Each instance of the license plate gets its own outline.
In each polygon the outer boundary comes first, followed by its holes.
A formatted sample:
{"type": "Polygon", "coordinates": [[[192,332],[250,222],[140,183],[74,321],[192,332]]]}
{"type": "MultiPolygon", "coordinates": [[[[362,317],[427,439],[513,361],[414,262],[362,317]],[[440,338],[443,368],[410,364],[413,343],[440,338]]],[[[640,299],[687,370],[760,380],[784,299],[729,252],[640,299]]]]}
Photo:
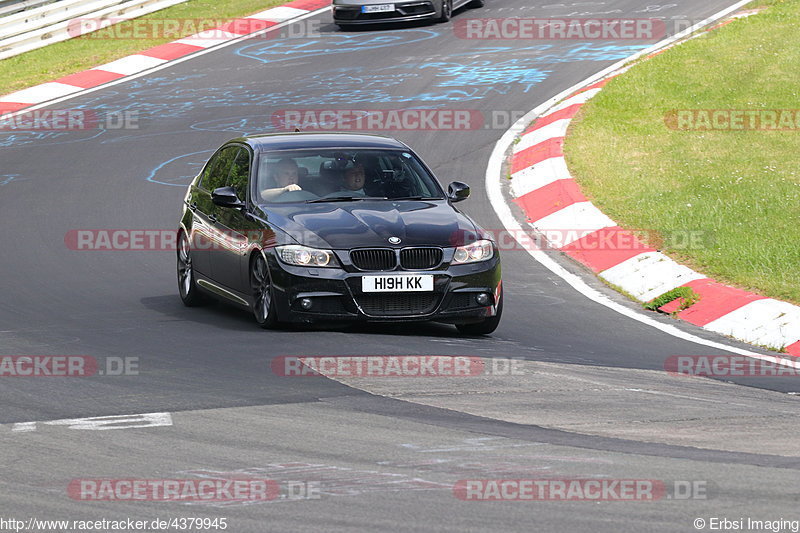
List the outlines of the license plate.
{"type": "Polygon", "coordinates": [[[362,13],[374,13],[391,12],[395,10],[395,4],[379,4],[377,5],[368,5],[362,6],[362,13]]]}
{"type": "Polygon", "coordinates": [[[433,275],[392,275],[366,276],[362,277],[362,292],[420,292],[433,291],[433,275]]]}

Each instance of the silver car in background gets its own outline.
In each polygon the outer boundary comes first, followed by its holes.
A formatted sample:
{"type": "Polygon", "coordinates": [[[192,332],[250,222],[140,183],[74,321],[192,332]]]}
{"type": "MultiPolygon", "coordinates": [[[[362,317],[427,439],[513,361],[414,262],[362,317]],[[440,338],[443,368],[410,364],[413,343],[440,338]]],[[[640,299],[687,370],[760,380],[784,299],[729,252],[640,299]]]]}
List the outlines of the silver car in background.
{"type": "Polygon", "coordinates": [[[465,6],[478,8],[484,6],[484,0],[403,0],[392,2],[388,0],[332,0],[333,22],[342,28],[356,25],[382,23],[416,21],[427,20],[445,22],[451,18],[453,11],[465,6]]]}

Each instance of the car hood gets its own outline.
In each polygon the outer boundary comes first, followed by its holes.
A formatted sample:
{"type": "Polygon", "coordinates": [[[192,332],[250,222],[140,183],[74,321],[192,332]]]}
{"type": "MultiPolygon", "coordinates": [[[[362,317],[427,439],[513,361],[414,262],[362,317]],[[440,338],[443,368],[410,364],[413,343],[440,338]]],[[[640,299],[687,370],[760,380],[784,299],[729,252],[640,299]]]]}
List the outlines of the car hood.
{"type": "Polygon", "coordinates": [[[395,237],[402,239],[398,246],[428,245],[448,247],[474,241],[479,230],[469,218],[443,201],[367,201],[336,203],[271,205],[262,207],[270,225],[279,227],[298,242],[311,247],[337,249],[348,249],[362,247],[381,247],[392,246],[388,238],[395,237]]]}

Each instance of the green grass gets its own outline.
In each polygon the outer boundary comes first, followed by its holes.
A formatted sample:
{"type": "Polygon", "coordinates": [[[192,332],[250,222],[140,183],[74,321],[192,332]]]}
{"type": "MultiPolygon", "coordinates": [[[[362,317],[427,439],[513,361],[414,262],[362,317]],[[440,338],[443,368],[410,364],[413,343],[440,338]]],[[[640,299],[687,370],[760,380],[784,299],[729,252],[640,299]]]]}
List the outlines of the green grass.
{"type": "Polygon", "coordinates": [[[681,304],[674,314],[690,307],[696,303],[701,298],[694,290],[689,287],[678,287],[648,302],[643,304],[643,308],[654,311],[665,305],[674,301],[681,298],[681,304]]]}
{"type": "MultiPolygon", "coordinates": [[[[0,61],[0,95],[6,94],[97,66],[185,36],[176,37],[145,39],[109,39],[77,38],[51,45],[0,61]]],[[[257,13],[278,5],[284,4],[288,0],[190,0],[190,1],[141,17],[136,20],[193,19],[225,20],[257,13]]],[[[130,27],[131,22],[121,22],[120,27],[130,27]]]]}
{"type": "Polygon", "coordinates": [[[743,19],[690,41],[638,65],[613,81],[584,108],[572,125],[565,147],[569,167],[585,192],[598,207],[624,227],[653,230],[667,243],[682,241],[674,237],[688,231],[700,232],[706,245],[698,247],[664,247],[666,254],[715,279],[780,299],[800,303],[800,131],[676,131],[665,126],[665,115],[672,109],[800,109],[800,0],[770,0],[756,3],[771,6],[759,15],[743,19]]]}

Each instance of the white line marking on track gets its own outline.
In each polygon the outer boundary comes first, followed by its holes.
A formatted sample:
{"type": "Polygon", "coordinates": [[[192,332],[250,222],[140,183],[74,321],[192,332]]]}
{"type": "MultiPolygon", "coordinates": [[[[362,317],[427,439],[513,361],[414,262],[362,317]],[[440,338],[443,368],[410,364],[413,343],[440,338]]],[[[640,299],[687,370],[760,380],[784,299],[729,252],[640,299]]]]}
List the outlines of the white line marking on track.
{"type": "Polygon", "coordinates": [[[667,392],[633,388],[626,388],[622,390],[630,392],[635,392],[661,396],[665,396],[682,399],[687,399],[702,402],[737,406],[745,408],[750,407],[746,404],[743,404],[731,402],[727,399],[723,400],[717,400],[680,394],[668,393],[667,392]]]}
{"type": "Polygon", "coordinates": [[[171,414],[167,412],[127,415],[119,415],[55,420],[47,421],[14,423],[10,431],[17,433],[27,433],[37,431],[37,424],[51,426],[64,426],[68,429],[77,430],[87,430],[98,431],[173,426],[171,414]]]}
{"type": "MultiPolygon", "coordinates": [[[[46,97],[60,97],[69,96],[82,90],[78,87],[58,82],[47,82],[3,96],[3,101],[26,104],[31,103],[35,103],[46,97]]],[[[26,111],[33,108],[25,108],[26,111]]]]}

